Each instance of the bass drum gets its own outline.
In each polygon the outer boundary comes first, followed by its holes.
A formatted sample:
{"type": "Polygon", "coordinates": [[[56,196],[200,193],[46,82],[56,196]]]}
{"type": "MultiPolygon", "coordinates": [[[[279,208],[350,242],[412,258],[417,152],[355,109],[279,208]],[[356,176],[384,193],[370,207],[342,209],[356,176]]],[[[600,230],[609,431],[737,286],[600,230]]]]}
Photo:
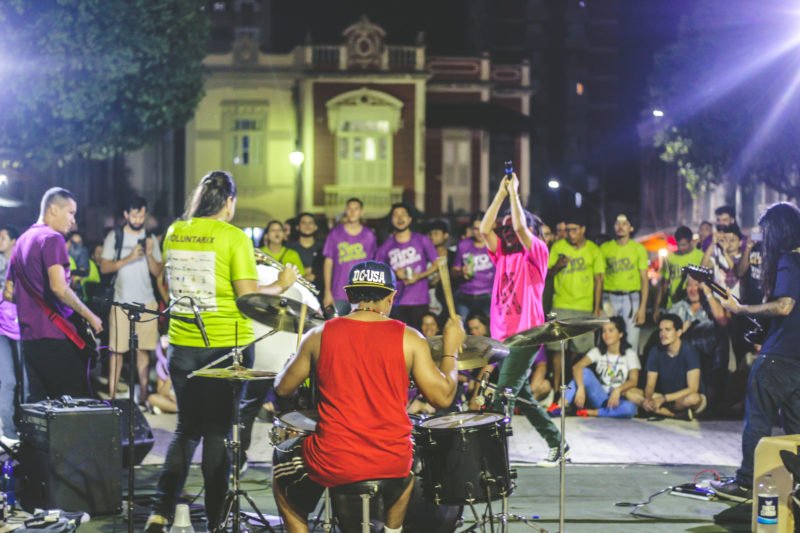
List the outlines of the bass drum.
{"type": "MultiPolygon", "coordinates": [[[[279,331],[271,336],[255,344],[255,356],[253,369],[278,373],[282,370],[289,359],[296,352],[297,340],[297,333],[279,331]]],[[[307,288],[296,282],[281,295],[286,297],[307,304],[310,314],[314,312],[320,313],[321,306],[315,295],[307,288]]],[[[257,268],[259,285],[268,285],[276,281],[280,270],[272,265],[258,263],[257,268]]],[[[267,333],[272,329],[253,320],[255,339],[267,333]]]]}

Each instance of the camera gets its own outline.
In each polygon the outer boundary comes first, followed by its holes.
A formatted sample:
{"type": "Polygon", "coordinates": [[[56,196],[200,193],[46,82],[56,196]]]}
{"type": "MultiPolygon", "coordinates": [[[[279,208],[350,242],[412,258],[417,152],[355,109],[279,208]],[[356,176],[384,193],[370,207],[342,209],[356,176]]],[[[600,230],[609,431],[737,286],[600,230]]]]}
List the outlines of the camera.
{"type": "Polygon", "coordinates": [[[512,159],[504,162],[504,175],[509,176],[514,172],[513,163],[512,159]]]}

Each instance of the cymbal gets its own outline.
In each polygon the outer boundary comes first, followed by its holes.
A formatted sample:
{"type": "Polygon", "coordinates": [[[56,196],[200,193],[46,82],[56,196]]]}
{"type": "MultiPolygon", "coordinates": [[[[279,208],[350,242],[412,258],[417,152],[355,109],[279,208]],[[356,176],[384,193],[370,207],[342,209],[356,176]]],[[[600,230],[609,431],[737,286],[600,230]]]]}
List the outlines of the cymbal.
{"type": "MultiPolygon", "coordinates": [[[[286,297],[265,295],[258,293],[251,293],[236,299],[236,303],[238,308],[243,314],[264,325],[282,331],[298,333],[302,303],[286,297]]],[[[304,324],[303,333],[323,323],[323,320],[312,316],[308,313],[304,324]]]]}
{"type": "Polygon", "coordinates": [[[609,320],[606,318],[593,318],[589,319],[571,319],[555,320],[547,322],[537,327],[526,330],[507,338],[503,342],[504,345],[510,347],[533,347],[541,344],[571,339],[585,333],[593,331],[602,327],[609,320]]]}
{"type": "Polygon", "coordinates": [[[189,377],[195,377],[219,379],[230,381],[244,381],[265,380],[274,379],[277,373],[250,369],[238,365],[234,365],[226,368],[222,368],[200,369],[193,372],[189,377]]]}
{"type": "MultiPolygon", "coordinates": [[[[509,352],[509,348],[505,346],[500,342],[491,338],[482,336],[467,336],[462,347],[462,351],[458,357],[458,370],[468,370],[482,367],[489,363],[505,358],[509,352]]],[[[442,336],[435,336],[426,339],[431,350],[433,360],[438,364],[443,358],[443,340],[442,336]]]]}

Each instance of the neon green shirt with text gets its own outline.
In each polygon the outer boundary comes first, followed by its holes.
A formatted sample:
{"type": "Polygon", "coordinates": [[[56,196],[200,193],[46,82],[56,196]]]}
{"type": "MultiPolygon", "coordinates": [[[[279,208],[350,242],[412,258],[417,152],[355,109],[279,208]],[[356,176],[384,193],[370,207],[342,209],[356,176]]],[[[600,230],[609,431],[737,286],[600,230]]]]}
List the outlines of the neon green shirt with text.
{"type": "Polygon", "coordinates": [[[548,268],[552,268],[558,261],[560,253],[566,256],[571,260],[567,266],[554,276],[553,308],[557,308],[592,312],[594,307],[594,274],[602,274],[605,269],[605,263],[599,247],[588,239],[580,249],[573,247],[565,238],[553,244],[548,263],[548,268]]]}
{"type": "Polygon", "coordinates": [[[603,244],[600,248],[605,260],[604,291],[614,291],[633,292],[641,290],[641,271],[646,271],[648,267],[648,256],[645,247],[640,243],[630,240],[622,247],[614,239],[603,244]]]}

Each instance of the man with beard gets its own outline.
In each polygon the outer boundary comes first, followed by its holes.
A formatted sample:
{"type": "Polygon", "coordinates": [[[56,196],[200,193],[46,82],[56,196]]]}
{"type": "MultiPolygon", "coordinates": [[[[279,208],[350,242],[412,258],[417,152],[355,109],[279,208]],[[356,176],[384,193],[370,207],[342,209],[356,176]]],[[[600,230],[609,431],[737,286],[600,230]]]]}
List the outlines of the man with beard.
{"type": "Polygon", "coordinates": [[[771,435],[773,426],[782,420],[786,435],[800,434],[800,358],[796,349],[800,342],[800,308],[796,305],[800,295],[800,210],[792,204],[782,202],[769,207],[758,222],[763,234],[763,251],[762,274],[765,303],[755,304],[740,304],[730,296],[722,303],[732,314],[770,319],[770,325],[759,355],[751,367],[746,399],[745,421],[742,439],[742,463],[735,477],[712,482],[712,486],[719,496],[734,501],[746,501],[752,498],[755,449],[760,439],[771,435]]]}
{"type": "Polygon", "coordinates": [[[328,235],[323,248],[324,261],[323,268],[324,285],[323,306],[326,310],[331,306],[335,306],[336,313],[340,316],[347,315],[350,311],[351,307],[344,289],[348,279],[350,268],[357,263],[374,258],[377,242],[374,232],[361,224],[361,218],[363,211],[363,202],[357,198],[351,198],[347,200],[341,224],[336,226],[328,235]]]}
{"type": "MultiPolygon", "coordinates": [[[[144,225],[147,214],[147,201],[139,196],[130,199],[123,213],[126,222],[124,226],[114,228],[104,240],[100,266],[101,273],[115,275],[110,282],[114,287],[114,301],[126,303],[144,303],[148,309],[157,310],[156,296],[150,276],[159,277],[163,267],[162,258],[157,239],[146,232],[144,225]]],[[[109,313],[109,348],[112,355],[109,360],[109,396],[114,399],[123,363],[123,355],[129,351],[129,323],[125,311],[114,305],[109,313]]],[[[144,320],[135,325],[138,341],[136,372],[140,388],[139,403],[145,405],[148,391],[150,352],[155,350],[159,337],[157,320],[144,320]]],[[[131,377],[130,385],[133,394],[134,381],[131,377]]],[[[135,370],[129,369],[132,377],[135,370]]]]}
{"type": "Polygon", "coordinates": [[[389,215],[393,233],[379,248],[375,260],[389,264],[398,279],[396,302],[392,308],[391,317],[401,321],[416,329],[420,329],[422,317],[427,311],[430,302],[429,287],[429,278],[438,268],[439,256],[432,242],[427,236],[411,231],[412,217],[406,205],[399,203],[393,205],[389,215]]]}
{"type": "Polygon", "coordinates": [[[322,263],[323,257],[321,253],[323,243],[316,238],[318,227],[314,215],[308,212],[302,212],[297,217],[297,222],[295,226],[295,233],[298,240],[292,240],[287,243],[287,247],[297,251],[300,257],[304,270],[304,275],[305,279],[314,284],[318,289],[322,289],[322,263]]]}
{"type": "MultiPolygon", "coordinates": [[[[480,225],[480,232],[486,244],[490,257],[496,268],[491,300],[491,336],[500,341],[520,332],[540,325],[546,321],[542,305],[542,294],[547,273],[548,249],[541,237],[542,220],[523,209],[519,196],[519,180],[514,173],[504,178],[480,225]],[[510,213],[504,216],[498,229],[494,228],[500,208],[507,197],[510,204],[510,213]]],[[[540,466],[556,466],[560,459],[560,432],[547,413],[533,398],[529,385],[528,376],[539,347],[518,348],[514,347],[501,365],[497,386],[498,392],[510,388],[513,394],[530,402],[517,404],[521,411],[549,446],[549,455],[537,464],[540,466]]],[[[501,394],[495,394],[491,409],[502,411],[501,394]]],[[[569,446],[565,446],[565,458],[569,457],[569,446]]]]}

